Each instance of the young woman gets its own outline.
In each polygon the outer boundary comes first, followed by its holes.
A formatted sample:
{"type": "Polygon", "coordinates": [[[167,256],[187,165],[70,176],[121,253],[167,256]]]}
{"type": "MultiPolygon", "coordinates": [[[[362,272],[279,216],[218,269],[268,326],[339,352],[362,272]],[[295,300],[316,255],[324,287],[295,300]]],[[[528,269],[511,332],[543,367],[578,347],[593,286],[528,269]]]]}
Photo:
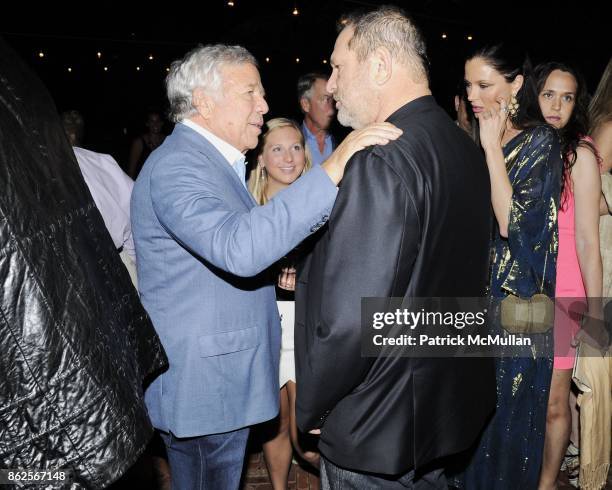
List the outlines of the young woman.
{"type": "Polygon", "coordinates": [[[564,162],[563,175],[563,189],[558,217],[559,239],[556,288],[557,307],[555,313],[555,348],[554,367],[548,404],[544,456],[539,488],[543,490],[556,488],[557,478],[568,443],[571,429],[570,393],[571,379],[575,358],[575,350],[570,341],[579,331],[579,320],[569,311],[587,298],[588,308],[587,315],[601,319],[603,314],[601,301],[602,293],[602,267],[599,244],[599,209],[601,186],[598,163],[592,141],[585,136],[588,130],[588,98],[582,77],[568,65],[551,62],[536,66],[535,73],[539,96],[539,105],[545,120],[559,131],[564,162]]]}
{"type": "MultiPolygon", "coordinates": [[[[304,137],[295,121],[283,118],[275,118],[266,123],[267,131],[263,134],[256,152],[257,164],[249,180],[249,188],[258,204],[263,205],[277,193],[286,188],[311,168],[310,154],[305,146],[304,137]]],[[[278,418],[267,425],[273,436],[263,444],[264,456],[272,484],[274,489],[284,489],[287,485],[287,479],[293,453],[292,443],[297,446],[297,439],[292,440],[291,434],[297,433],[295,418],[295,369],[293,357],[293,327],[284,318],[282,322],[282,338],[280,368],[280,410],[278,418]]],[[[279,278],[279,286],[290,289],[294,286],[295,268],[285,260],[279,263],[272,269],[279,278]]],[[[277,289],[277,299],[287,298],[287,293],[277,289]]]]}
{"type": "Polygon", "coordinates": [[[256,151],[257,163],[249,180],[249,188],[258,204],[263,205],[281,190],[287,187],[303,174],[311,168],[311,161],[309,151],[304,145],[304,138],[299,128],[294,121],[284,118],[275,118],[266,123],[267,130],[264,134],[256,151]]]}
{"type": "MultiPolygon", "coordinates": [[[[577,487],[588,489],[603,488],[608,478],[612,440],[610,436],[612,432],[612,400],[610,396],[611,386],[612,358],[609,345],[607,351],[602,351],[601,346],[609,341],[609,336],[604,334],[595,346],[589,345],[588,339],[581,343],[574,370],[574,381],[579,389],[580,408],[579,412],[580,430],[579,478],[576,482],[569,480],[577,487]]],[[[599,152],[602,187],[602,199],[600,203],[600,249],[603,266],[603,297],[607,304],[604,309],[610,316],[612,288],[612,176],[610,172],[612,168],[612,61],[610,59],[589,106],[590,126],[590,133],[599,152]]],[[[577,441],[574,437],[577,431],[572,427],[572,440],[577,441]]]]}
{"type": "MultiPolygon", "coordinates": [[[[562,166],[559,141],[556,131],[544,123],[537,102],[537,95],[529,64],[525,57],[501,45],[478,49],[465,63],[465,76],[467,96],[477,121],[479,141],[484,151],[491,181],[492,205],[497,226],[492,245],[492,259],[490,275],[490,293],[493,305],[510,295],[527,299],[539,292],[553,299],[555,288],[557,241],[557,212],[561,187],[562,166]]],[[[546,409],[552,369],[552,353],[545,345],[552,342],[550,333],[537,334],[543,345],[516,357],[505,351],[495,360],[498,398],[496,409],[458,483],[465,489],[537,489],[543,449],[546,409]]]]}
{"type": "MultiPolygon", "coordinates": [[[[256,151],[257,165],[254,169],[249,180],[249,188],[258,204],[262,205],[293,183],[311,167],[310,153],[306,148],[303,135],[296,122],[283,118],[277,118],[266,122],[267,130],[263,135],[256,151]]],[[[294,449],[301,458],[315,467],[319,465],[319,456],[317,452],[303,449],[299,436],[295,415],[296,392],[293,335],[293,326],[290,322],[282,321],[282,338],[280,368],[280,416],[266,426],[273,431],[272,437],[263,445],[263,451],[273,488],[279,490],[287,488],[287,479],[294,449]]],[[[330,156],[348,160],[356,151],[373,144],[384,144],[400,135],[401,131],[387,123],[375,124],[349,134],[330,156]]],[[[303,257],[310,249],[317,236],[316,234],[307,239],[271,269],[280,287],[286,290],[293,290],[295,285],[295,268],[303,257]]],[[[287,299],[287,293],[277,289],[277,299],[287,299]]]]}
{"type": "MultiPolygon", "coordinates": [[[[590,134],[595,142],[602,159],[602,174],[609,173],[612,169],[612,59],[610,59],[602,76],[589,106],[590,126],[590,134]]],[[[608,202],[609,203],[612,207],[612,203],[608,202]]]]}

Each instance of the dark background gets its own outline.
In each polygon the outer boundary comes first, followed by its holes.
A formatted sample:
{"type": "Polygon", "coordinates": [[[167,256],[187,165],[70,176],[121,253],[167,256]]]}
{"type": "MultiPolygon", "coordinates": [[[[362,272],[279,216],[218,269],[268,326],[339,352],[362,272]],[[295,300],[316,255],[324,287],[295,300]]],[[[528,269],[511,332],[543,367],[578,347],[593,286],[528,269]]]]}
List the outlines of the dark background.
{"type": "Polygon", "coordinates": [[[0,23],[0,34],[38,74],[53,96],[59,111],[77,109],[83,113],[86,124],[85,147],[111,154],[124,166],[130,141],[143,130],[144,111],[151,106],[165,109],[164,79],[168,65],[197,45],[220,42],[245,45],[258,59],[270,109],[267,117],[288,116],[300,118],[294,88],[298,76],[312,70],[329,71],[328,59],[334,45],[336,21],[344,12],[391,3],[404,7],[420,27],[427,41],[433,93],[439,103],[452,114],[452,99],[455,88],[462,78],[464,57],[478,44],[502,41],[519,45],[527,51],[534,62],[557,60],[569,62],[582,71],[592,93],[610,57],[609,18],[603,12],[604,2],[528,2],[514,1],[471,2],[460,0],[426,0],[386,2],[339,0],[235,0],[232,8],[226,0],[213,0],[191,5],[175,2],[140,4],[136,3],[90,4],[82,14],[83,4],[69,15],[58,11],[57,7],[31,7],[21,15],[4,15],[0,23]],[[296,7],[300,15],[291,14],[296,7]]]}

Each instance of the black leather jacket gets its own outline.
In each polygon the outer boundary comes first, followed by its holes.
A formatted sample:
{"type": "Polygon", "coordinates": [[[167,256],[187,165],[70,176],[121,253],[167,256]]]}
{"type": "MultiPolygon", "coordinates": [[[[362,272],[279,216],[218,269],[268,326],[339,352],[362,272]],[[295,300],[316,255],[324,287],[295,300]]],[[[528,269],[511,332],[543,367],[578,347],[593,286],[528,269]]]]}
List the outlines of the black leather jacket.
{"type": "Polygon", "coordinates": [[[70,488],[104,488],[123,474],[141,453],[152,433],[143,399],[143,383],[146,377],[166,363],[165,354],[80,173],[74,154],[65,136],[52,100],[38,79],[0,39],[0,435],[0,468],[42,469],[73,468],[76,477],[70,488]]]}

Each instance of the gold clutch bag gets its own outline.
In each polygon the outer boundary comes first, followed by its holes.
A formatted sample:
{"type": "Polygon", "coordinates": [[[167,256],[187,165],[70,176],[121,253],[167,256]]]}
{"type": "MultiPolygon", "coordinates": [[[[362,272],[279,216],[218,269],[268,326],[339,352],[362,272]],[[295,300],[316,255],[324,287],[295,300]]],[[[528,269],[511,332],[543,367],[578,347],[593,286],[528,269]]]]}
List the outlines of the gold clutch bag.
{"type": "Polygon", "coordinates": [[[529,334],[544,333],[548,331],[552,328],[554,320],[554,301],[544,294],[539,293],[534,295],[530,298],[524,299],[513,295],[509,295],[501,301],[501,324],[504,329],[510,333],[521,334],[529,334]]]}

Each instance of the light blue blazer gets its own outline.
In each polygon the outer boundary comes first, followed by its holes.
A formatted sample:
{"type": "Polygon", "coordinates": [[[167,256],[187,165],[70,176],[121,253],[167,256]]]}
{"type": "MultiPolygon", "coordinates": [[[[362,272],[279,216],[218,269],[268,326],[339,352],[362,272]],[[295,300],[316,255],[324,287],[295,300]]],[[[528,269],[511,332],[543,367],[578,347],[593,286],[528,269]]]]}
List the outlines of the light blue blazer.
{"type": "Polygon", "coordinates": [[[169,358],[169,369],[155,379],[146,391],[145,398],[153,426],[182,438],[226,432],[271,419],[278,413],[279,387],[280,324],[273,286],[256,276],[292,249],[327,220],[337,192],[336,187],[321,168],[314,168],[264,206],[258,206],[228,162],[202,135],[182,124],[177,124],[173,132],[147,160],[135,184],[131,205],[132,229],[136,247],[139,285],[141,300],[151,318],[169,358]]]}

